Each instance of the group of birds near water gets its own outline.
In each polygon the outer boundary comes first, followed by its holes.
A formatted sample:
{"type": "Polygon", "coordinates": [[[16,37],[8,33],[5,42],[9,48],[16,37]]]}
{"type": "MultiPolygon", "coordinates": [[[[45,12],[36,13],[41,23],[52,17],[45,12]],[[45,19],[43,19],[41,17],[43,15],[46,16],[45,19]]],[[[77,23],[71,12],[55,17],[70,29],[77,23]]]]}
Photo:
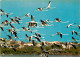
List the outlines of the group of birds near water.
{"type": "MultiPolygon", "coordinates": [[[[10,29],[6,29],[10,34],[11,32],[11,35],[7,35],[10,40],[13,38],[18,38],[19,40],[18,34],[17,36],[18,32],[17,34],[17,29],[14,25],[13,27],[13,23],[16,24],[14,23],[21,24],[20,21],[25,20],[23,19],[22,18],[17,16],[13,18],[8,16],[13,14],[9,13],[7,13],[1,9],[0,10],[0,14],[1,16],[6,15],[7,18],[10,18],[10,21],[6,20],[1,23],[0,27],[2,31],[6,31],[4,29],[5,26],[10,26],[11,28],[10,29]],[[16,37],[11,37],[14,35],[16,37]]],[[[40,25],[37,24],[39,23],[34,20],[34,16],[32,14],[31,16],[31,20],[33,21],[29,22],[28,21],[27,29],[25,26],[21,28],[24,29],[21,31],[31,31],[29,32],[33,33],[33,30],[30,29],[36,27],[36,28],[40,26],[44,27],[45,26],[52,26],[54,25],[49,25],[49,23],[59,22],[62,23],[68,23],[66,22],[61,22],[63,21],[58,18],[54,18],[56,19],[54,21],[44,20],[46,21],[40,20],[40,25]]],[[[46,54],[45,55],[45,57],[48,57],[48,53],[50,53],[48,51],[44,50],[43,45],[44,47],[44,43],[40,40],[43,38],[41,34],[36,32],[35,31],[35,35],[29,36],[27,35],[29,34],[25,34],[26,37],[28,37],[24,39],[29,40],[29,42],[32,42],[33,46],[36,46],[36,42],[37,44],[36,40],[37,41],[42,42],[42,44],[40,48],[41,48],[42,53],[46,54]],[[31,39],[34,37],[36,39],[31,39]]],[[[34,12],[39,11],[45,11],[46,8],[47,10],[52,8],[49,6],[51,5],[51,1],[49,1],[49,3],[47,7],[45,8],[36,8],[38,9],[34,12]]],[[[58,32],[55,34],[53,34],[49,36],[59,35],[60,37],[61,39],[63,35],[66,35],[61,33],[62,32],[58,32]]],[[[78,32],[74,30],[71,31],[73,36],[74,32],[77,36],[79,36],[78,32]]],[[[74,24],[70,24],[66,26],[66,28],[70,28],[68,27],[73,26],[77,23],[72,23],[74,24]]],[[[30,13],[29,13],[25,15],[24,18],[30,17],[30,13]]],[[[76,41],[77,43],[77,40],[72,36],[73,41],[76,41]]],[[[75,26],[78,27],[80,30],[80,25],[75,26]]],[[[53,10],[55,8],[54,6],[53,10]]]]}

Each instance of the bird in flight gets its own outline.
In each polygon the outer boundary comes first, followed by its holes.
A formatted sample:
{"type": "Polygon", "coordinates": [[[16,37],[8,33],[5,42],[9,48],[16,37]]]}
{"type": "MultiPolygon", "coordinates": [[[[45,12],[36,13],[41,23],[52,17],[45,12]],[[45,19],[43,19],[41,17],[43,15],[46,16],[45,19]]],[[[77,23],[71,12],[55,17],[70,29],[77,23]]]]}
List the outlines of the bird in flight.
{"type": "Polygon", "coordinates": [[[29,22],[28,27],[37,27],[37,22],[35,22],[33,16],[31,14],[31,20],[33,21],[29,22]]]}

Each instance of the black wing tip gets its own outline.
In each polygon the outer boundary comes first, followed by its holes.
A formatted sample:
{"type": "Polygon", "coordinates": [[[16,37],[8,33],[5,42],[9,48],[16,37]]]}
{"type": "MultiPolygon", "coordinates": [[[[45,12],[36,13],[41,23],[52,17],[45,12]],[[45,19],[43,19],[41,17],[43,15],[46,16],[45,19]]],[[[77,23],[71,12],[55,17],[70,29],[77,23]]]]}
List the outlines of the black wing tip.
{"type": "Polygon", "coordinates": [[[51,2],[50,0],[49,3],[51,2]]]}

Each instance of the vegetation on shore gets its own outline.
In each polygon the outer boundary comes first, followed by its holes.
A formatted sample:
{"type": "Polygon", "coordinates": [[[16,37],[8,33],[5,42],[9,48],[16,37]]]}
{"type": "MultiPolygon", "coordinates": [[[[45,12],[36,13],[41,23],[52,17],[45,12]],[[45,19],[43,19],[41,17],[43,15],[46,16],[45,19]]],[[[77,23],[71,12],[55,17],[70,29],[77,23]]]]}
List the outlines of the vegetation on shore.
{"type": "MultiPolygon", "coordinates": [[[[5,55],[11,54],[16,55],[20,54],[29,55],[40,55],[41,54],[41,50],[40,47],[31,46],[27,46],[23,48],[16,48],[16,52],[11,48],[1,48],[1,54],[7,54],[5,55]]],[[[45,46],[44,49],[49,51],[49,55],[80,55],[80,47],[77,47],[77,49],[71,48],[70,50],[68,49],[62,49],[62,47],[58,48],[57,46],[56,49],[59,49],[63,51],[59,51],[51,50],[52,49],[51,46],[45,46]]]]}

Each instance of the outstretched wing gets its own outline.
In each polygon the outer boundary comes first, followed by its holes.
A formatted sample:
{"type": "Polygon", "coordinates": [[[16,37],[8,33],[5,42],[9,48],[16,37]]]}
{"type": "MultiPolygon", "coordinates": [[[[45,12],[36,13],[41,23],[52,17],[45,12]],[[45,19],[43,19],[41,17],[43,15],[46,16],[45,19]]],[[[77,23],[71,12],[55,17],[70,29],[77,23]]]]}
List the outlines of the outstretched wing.
{"type": "Polygon", "coordinates": [[[77,36],[79,34],[75,31],[74,31],[77,36]]]}
{"type": "Polygon", "coordinates": [[[62,38],[62,34],[60,34],[61,39],[62,38]]]}
{"type": "Polygon", "coordinates": [[[47,8],[50,8],[51,2],[50,0],[47,8]]]}
{"type": "Polygon", "coordinates": [[[73,36],[73,32],[72,30],[72,34],[73,36]]]}
{"type": "Polygon", "coordinates": [[[27,39],[28,37],[28,35],[26,34],[27,39]]]}
{"type": "Polygon", "coordinates": [[[34,21],[34,19],[32,15],[31,16],[31,20],[34,21]]]}
{"type": "Polygon", "coordinates": [[[75,41],[77,40],[73,37],[71,38],[75,41]]]}
{"type": "Polygon", "coordinates": [[[5,12],[1,9],[0,10],[1,12],[5,12]]]}
{"type": "Polygon", "coordinates": [[[74,45],[72,45],[75,50],[76,48],[76,46],[74,45]]]}
{"type": "Polygon", "coordinates": [[[2,31],[4,31],[3,27],[0,27],[2,31]]]}
{"type": "Polygon", "coordinates": [[[41,20],[39,21],[43,22],[45,21],[41,20]]]}

